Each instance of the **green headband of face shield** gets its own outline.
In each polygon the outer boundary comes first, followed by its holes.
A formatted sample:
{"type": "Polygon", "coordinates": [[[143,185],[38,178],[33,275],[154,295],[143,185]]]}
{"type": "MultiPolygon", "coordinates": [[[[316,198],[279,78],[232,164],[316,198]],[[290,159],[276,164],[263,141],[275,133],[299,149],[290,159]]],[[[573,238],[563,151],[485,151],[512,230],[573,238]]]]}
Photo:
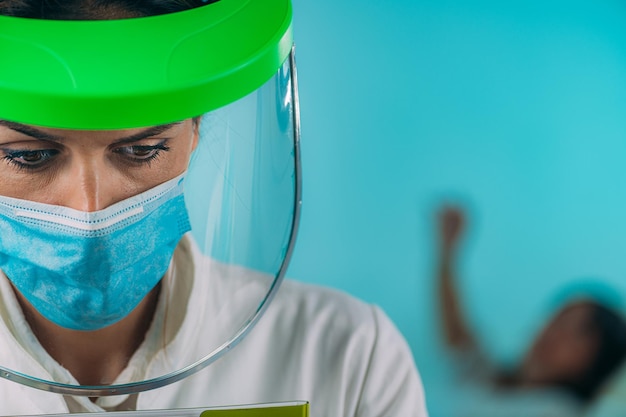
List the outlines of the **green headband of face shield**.
{"type": "Polygon", "coordinates": [[[4,57],[0,70],[0,119],[41,126],[74,129],[118,129],[161,124],[196,116],[226,105],[252,92],[273,76],[289,54],[292,46],[291,22],[292,11],[290,2],[285,0],[221,0],[212,4],[185,11],[158,16],[117,20],[81,21],[44,20],[0,16],[0,55],[4,57]]]}

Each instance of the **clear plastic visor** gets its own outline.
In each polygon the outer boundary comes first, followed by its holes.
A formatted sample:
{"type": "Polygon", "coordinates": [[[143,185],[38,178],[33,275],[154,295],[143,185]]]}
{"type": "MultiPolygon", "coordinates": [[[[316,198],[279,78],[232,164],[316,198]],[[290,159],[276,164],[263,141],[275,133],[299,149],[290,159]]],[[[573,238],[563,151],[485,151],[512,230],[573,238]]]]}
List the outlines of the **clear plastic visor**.
{"type": "MultiPolygon", "coordinates": [[[[119,361],[119,351],[114,342],[101,359],[102,363],[116,359],[119,373],[98,379],[97,374],[85,379],[72,371],[78,364],[67,367],[44,333],[31,326],[11,294],[6,293],[13,288],[5,276],[2,287],[4,304],[0,301],[0,376],[34,388],[76,396],[103,397],[97,400],[110,407],[127,400],[127,395],[163,386],[180,380],[204,368],[235,347],[260,318],[274,296],[284,275],[293,247],[298,220],[300,199],[298,138],[299,134],[295,70],[293,52],[273,77],[256,91],[229,105],[196,118],[198,139],[182,181],[184,201],[191,228],[176,243],[165,273],[157,279],[158,296],[140,336],[140,343],[119,361]]],[[[149,231],[135,238],[149,246],[152,239],[149,231]]],[[[63,332],[55,336],[54,345],[58,348],[63,332]]],[[[90,331],[81,330],[79,336],[88,338],[90,331]]],[[[92,369],[107,368],[93,362],[92,369]]],[[[138,270],[133,270],[134,277],[142,273],[138,270]]]]}

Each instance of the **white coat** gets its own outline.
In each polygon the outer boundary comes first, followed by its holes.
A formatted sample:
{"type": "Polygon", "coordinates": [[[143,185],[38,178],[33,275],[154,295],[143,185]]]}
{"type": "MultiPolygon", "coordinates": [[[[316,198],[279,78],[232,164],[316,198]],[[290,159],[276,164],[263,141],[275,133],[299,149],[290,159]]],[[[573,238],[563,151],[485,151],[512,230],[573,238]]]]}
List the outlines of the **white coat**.
{"type": "MultiPolygon", "coordinates": [[[[427,416],[422,386],[411,353],[404,339],[381,310],[336,291],[286,280],[260,322],[242,342],[223,357],[203,370],[183,380],[165,387],[131,396],[103,397],[94,403],[84,397],[67,397],[31,388],[0,378],[0,415],[20,415],[134,409],[164,409],[301,400],[309,401],[311,416],[357,417],[408,416],[423,417],[427,416]]],[[[225,302],[215,281],[225,267],[209,260],[200,253],[191,239],[186,235],[177,249],[171,270],[164,282],[154,320],[145,340],[115,383],[162,375],[165,370],[187,365],[208,351],[216,342],[206,319],[245,300],[260,287],[247,278],[238,278],[242,295],[225,302]]],[[[45,379],[75,384],[76,380],[42,348],[25,322],[7,279],[0,279],[0,365],[45,379]]],[[[221,286],[235,285],[231,269],[229,282],[221,286]]]]}

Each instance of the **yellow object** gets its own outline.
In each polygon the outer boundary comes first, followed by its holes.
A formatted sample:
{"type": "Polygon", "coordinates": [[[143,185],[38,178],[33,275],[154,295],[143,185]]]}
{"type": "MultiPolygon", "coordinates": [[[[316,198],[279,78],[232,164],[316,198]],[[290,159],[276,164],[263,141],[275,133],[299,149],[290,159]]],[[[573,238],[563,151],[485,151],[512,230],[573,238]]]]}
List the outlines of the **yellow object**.
{"type": "Polygon", "coordinates": [[[200,414],[200,417],[309,417],[309,410],[308,403],[304,402],[295,403],[273,404],[246,406],[235,408],[214,409],[205,411],[200,414]]]}

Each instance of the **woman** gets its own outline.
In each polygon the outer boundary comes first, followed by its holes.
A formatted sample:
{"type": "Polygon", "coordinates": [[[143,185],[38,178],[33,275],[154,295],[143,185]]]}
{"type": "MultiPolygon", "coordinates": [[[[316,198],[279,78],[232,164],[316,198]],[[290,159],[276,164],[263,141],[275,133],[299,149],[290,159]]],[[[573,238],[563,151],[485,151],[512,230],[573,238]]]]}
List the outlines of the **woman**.
{"type": "Polygon", "coordinates": [[[201,1],[82,0],[58,2],[27,0],[3,0],[0,9],[0,50],[13,58],[0,67],[0,229],[0,367],[0,415],[181,408],[297,400],[310,401],[312,415],[426,415],[419,378],[406,343],[381,310],[329,290],[288,282],[276,294],[291,253],[299,208],[297,99],[291,40],[291,7],[287,0],[256,2],[237,0],[201,1]]]}
{"type": "Polygon", "coordinates": [[[478,399],[472,406],[465,406],[462,415],[481,415],[568,416],[580,414],[583,407],[591,402],[603,384],[622,361],[626,352],[626,323],[619,315],[590,297],[574,299],[563,307],[549,322],[537,337],[520,365],[512,370],[498,370],[485,359],[474,336],[468,327],[461,312],[455,288],[454,265],[459,242],[465,225],[465,214],[457,208],[446,207],[439,213],[439,229],[440,251],[438,275],[438,286],[445,341],[460,357],[463,366],[472,370],[469,375],[474,386],[485,385],[483,392],[475,394],[478,399]]]}

